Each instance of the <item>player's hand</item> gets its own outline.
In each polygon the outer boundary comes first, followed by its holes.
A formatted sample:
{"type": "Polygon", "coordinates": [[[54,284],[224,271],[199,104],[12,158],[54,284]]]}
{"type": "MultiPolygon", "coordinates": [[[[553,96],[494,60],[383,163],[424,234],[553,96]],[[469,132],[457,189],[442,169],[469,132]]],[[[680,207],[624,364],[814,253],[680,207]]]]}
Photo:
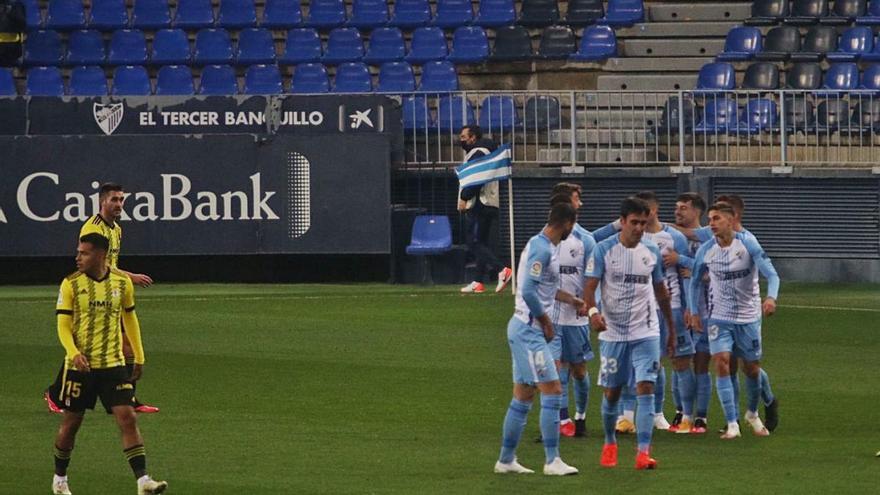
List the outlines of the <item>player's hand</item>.
{"type": "Polygon", "coordinates": [[[87,373],[90,372],[90,366],[88,360],[82,353],[76,355],[73,359],[73,364],[74,368],[78,371],[87,373]]]}
{"type": "Polygon", "coordinates": [[[776,311],[776,300],[768,296],[764,301],[762,307],[764,316],[772,316],[776,311]]]}
{"type": "Polygon", "coordinates": [[[695,314],[691,314],[689,317],[689,328],[701,334],[703,330],[702,325],[702,321],[699,315],[695,314]]]}
{"type": "Polygon", "coordinates": [[[683,315],[684,321],[687,327],[689,328],[690,322],[690,318],[691,314],[689,310],[687,309],[685,309],[683,315]]]}
{"type": "Polygon", "coordinates": [[[129,379],[132,382],[136,382],[141,378],[143,371],[143,365],[135,363],[133,366],[131,375],[129,379]]]}
{"type": "Polygon", "coordinates": [[[573,295],[571,304],[575,307],[578,311],[585,306],[585,303],[581,298],[575,297],[573,295]]]}
{"type": "Polygon", "coordinates": [[[679,256],[677,252],[673,250],[671,250],[666,253],[662,255],[664,267],[668,268],[668,267],[676,265],[679,259],[679,256]]]}
{"type": "Polygon", "coordinates": [[[150,287],[153,283],[153,279],[149,276],[145,274],[139,274],[131,273],[130,278],[133,284],[142,287],[150,287]]]}
{"type": "Polygon", "coordinates": [[[678,271],[680,277],[683,278],[690,278],[692,273],[690,269],[684,267],[680,267],[678,271]]]}
{"type": "Polygon", "coordinates": [[[466,202],[463,200],[459,199],[457,202],[457,210],[460,212],[462,212],[466,210],[466,202]]]}
{"type": "Polygon", "coordinates": [[[606,323],[604,317],[601,313],[595,313],[590,319],[590,325],[592,329],[598,332],[606,331],[606,323]]]}
{"type": "MultiPolygon", "coordinates": [[[[675,346],[676,338],[675,331],[670,331],[668,335],[666,345],[667,355],[671,357],[675,356],[675,346]]],[[[669,328],[675,328],[670,325],[669,328]]]]}
{"type": "Polygon", "coordinates": [[[577,309],[577,315],[580,317],[588,316],[588,313],[589,309],[585,301],[584,304],[577,309]]]}
{"type": "Polygon", "coordinates": [[[545,340],[548,343],[552,341],[555,335],[555,332],[552,323],[548,321],[544,323],[542,320],[541,324],[545,340]]]}

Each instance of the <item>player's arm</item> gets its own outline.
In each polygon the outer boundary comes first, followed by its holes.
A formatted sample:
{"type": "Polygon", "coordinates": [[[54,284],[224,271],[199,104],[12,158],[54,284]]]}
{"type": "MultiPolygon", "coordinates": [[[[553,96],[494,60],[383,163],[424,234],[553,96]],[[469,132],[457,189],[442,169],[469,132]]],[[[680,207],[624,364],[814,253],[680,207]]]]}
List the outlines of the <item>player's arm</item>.
{"type": "Polygon", "coordinates": [[[139,274],[127,271],[120,268],[116,269],[123,273],[131,280],[134,285],[141,287],[150,287],[154,282],[152,278],[148,275],[144,274],[139,274]]]}
{"type": "Polygon", "coordinates": [[[66,358],[73,362],[74,368],[80,371],[86,372],[90,371],[89,363],[85,356],[81,353],[76,344],[73,334],[73,319],[74,297],[73,291],[69,281],[65,278],[60,287],[58,300],[56,306],[57,333],[60,341],[65,350],[66,358]]]}
{"type": "Polygon", "coordinates": [[[545,313],[538,294],[538,289],[543,271],[549,268],[551,257],[551,252],[547,249],[537,248],[534,252],[530,254],[527,265],[529,269],[525,277],[522,290],[522,297],[529,309],[531,316],[539,321],[544,334],[545,339],[548,343],[554,338],[554,331],[552,323],[549,316],[545,313]]]}
{"type": "Polygon", "coordinates": [[[668,336],[666,344],[670,356],[674,356],[674,344],[676,340],[675,329],[673,322],[671,304],[671,298],[665,283],[665,279],[662,266],[659,248],[652,246],[651,248],[657,257],[657,261],[652,272],[652,281],[654,290],[654,294],[660,308],[662,315],[666,321],[668,332],[668,336]]]}
{"type": "Polygon", "coordinates": [[[770,316],[774,314],[776,310],[776,304],[780,283],[780,278],[771,261],[764,251],[755,237],[751,237],[743,236],[743,242],[745,243],[750,255],[760,272],[768,280],[767,295],[762,306],[764,316],[770,316]]]}
{"type": "Polygon", "coordinates": [[[600,242],[618,233],[621,229],[621,223],[619,219],[614,221],[592,232],[595,241],[600,242]]]}
{"type": "Polygon", "coordinates": [[[688,327],[693,329],[698,332],[702,332],[702,322],[698,312],[697,299],[702,292],[703,284],[703,275],[706,269],[704,262],[704,255],[705,251],[704,247],[709,246],[706,244],[699,249],[694,258],[694,263],[689,282],[687,285],[690,288],[686,292],[687,299],[686,306],[690,313],[687,323],[688,327]]]}
{"type": "Polygon", "coordinates": [[[664,258],[664,266],[670,266],[674,264],[678,265],[680,268],[684,268],[689,270],[693,268],[693,259],[690,255],[690,250],[684,235],[672,229],[671,234],[673,241],[673,250],[670,250],[675,253],[676,257],[675,263],[666,263],[666,258],[664,258]]]}
{"type": "Polygon", "coordinates": [[[571,305],[579,309],[583,307],[585,301],[565,291],[561,290],[557,290],[555,297],[555,300],[563,303],[571,305]]]}
{"type": "Polygon", "coordinates": [[[134,354],[134,361],[135,365],[133,370],[131,379],[135,381],[139,378],[142,372],[142,367],[145,362],[145,356],[143,348],[139,323],[135,310],[134,291],[134,287],[130,279],[126,284],[125,292],[123,296],[122,304],[123,308],[123,322],[125,330],[125,335],[130,344],[134,354]]]}
{"type": "Polygon", "coordinates": [[[701,227],[696,229],[683,227],[676,225],[671,225],[684,235],[687,239],[704,243],[711,239],[713,235],[710,227],[701,227]]]}
{"type": "Polygon", "coordinates": [[[598,310],[595,297],[596,291],[604,274],[604,265],[605,249],[604,244],[594,246],[585,267],[584,297],[585,305],[589,319],[591,328],[598,332],[606,331],[606,324],[603,316],[598,310]]]}

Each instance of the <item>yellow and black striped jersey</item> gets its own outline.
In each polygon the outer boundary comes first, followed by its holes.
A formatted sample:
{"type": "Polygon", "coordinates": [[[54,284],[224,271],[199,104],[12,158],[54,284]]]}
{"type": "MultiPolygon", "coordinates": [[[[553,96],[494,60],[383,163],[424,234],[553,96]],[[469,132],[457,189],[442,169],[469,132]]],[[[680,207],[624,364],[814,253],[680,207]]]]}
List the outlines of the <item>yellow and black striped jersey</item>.
{"type": "Polygon", "coordinates": [[[109,250],[107,254],[107,262],[109,267],[114,268],[118,268],[118,263],[121,247],[122,229],[118,221],[111,226],[99,213],[89,218],[82,226],[79,236],[80,238],[87,234],[93,233],[97,233],[105,237],[109,240],[109,250]]]}

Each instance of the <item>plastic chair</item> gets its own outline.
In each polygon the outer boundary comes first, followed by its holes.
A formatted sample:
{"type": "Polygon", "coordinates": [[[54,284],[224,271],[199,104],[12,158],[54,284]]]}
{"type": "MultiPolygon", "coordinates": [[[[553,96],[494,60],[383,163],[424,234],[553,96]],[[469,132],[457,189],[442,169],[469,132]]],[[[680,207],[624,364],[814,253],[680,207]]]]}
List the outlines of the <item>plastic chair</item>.
{"type": "MultiPolygon", "coordinates": [[[[41,29],[43,26],[43,17],[37,0],[21,0],[25,8],[26,26],[28,31],[33,31],[41,29]]],[[[0,79],[5,76],[0,75],[0,79]]]]}
{"type": "Polygon", "coordinates": [[[191,62],[192,56],[190,45],[186,33],[180,29],[163,29],[156,32],[153,39],[151,62],[158,65],[186,65],[191,62]]]}
{"type": "Polygon", "coordinates": [[[135,29],[162,29],[171,27],[171,17],[169,8],[166,0],[135,0],[134,6],[132,10],[131,21],[131,27],[135,29]]]}
{"type": "Polygon", "coordinates": [[[765,132],[775,130],[778,125],[778,109],[776,104],[773,100],[761,98],[754,98],[748,100],[740,115],[739,119],[733,127],[727,131],[734,134],[757,134],[763,131],[765,132]]]}
{"type": "Polygon", "coordinates": [[[607,25],[615,27],[629,27],[644,20],[644,6],[642,0],[609,0],[605,17],[603,21],[607,25]]]}
{"type": "Polygon", "coordinates": [[[867,0],[835,0],[833,8],[831,12],[827,17],[823,17],[819,19],[820,23],[828,25],[835,25],[840,26],[852,24],[857,18],[865,16],[867,8],[867,0]]]}
{"type": "Polygon", "coordinates": [[[492,53],[489,57],[490,60],[497,61],[518,61],[531,59],[533,55],[531,41],[528,30],[522,26],[506,26],[497,29],[495,32],[495,40],[492,53]]]}
{"type": "Polygon", "coordinates": [[[156,95],[194,95],[194,87],[191,72],[189,66],[176,65],[162,66],[157,73],[156,86],[156,95]]]}
{"type": "Polygon", "coordinates": [[[211,0],[179,0],[173,23],[174,27],[191,30],[198,29],[209,28],[214,26],[215,20],[211,0]]]}
{"type": "Polygon", "coordinates": [[[336,70],[333,92],[338,93],[368,93],[372,91],[372,79],[368,68],[364,63],[358,62],[350,62],[339,65],[336,70]]]}
{"type": "Polygon", "coordinates": [[[110,31],[127,28],[129,25],[129,19],[124,0],[92,0],[89,24],[89,28],[105,31],[110,31]]]}
{"type": "Polygon", "coordinates": [[[399,0],[394,3],[394,13],[388,25],[404,29],[413,29],[419,27],[428,25],[431,21],[431,9],[428,0],[399,0]]]}
{"type": "Polygon", "coordinates": [[[398,61],[403,60],[405,53],[405,45],[402,33],[399,28],[392,27],[388,28],[381,28],[373,30],[370,35],[368,47],[362,61],[371,64],[378,65],[387,62],[398,61]]]}
{"type": "Polygon", "coordinates": [[[694,133],[711,134],[727,133],[728,129],[735,125],[738,109],[735,101],[726,97],[713,95],[708,97],[705,105],[702,110],[702,117],[698,123],[694,126],[694,133]]]}
{"type": "Polygon", "coordinates": [[[217,15],[216,26],[231,29],[239,29],[248,27],[252,27],[256,25],[256,12],[253,0],[221,0],[217,15]]]}
{"type": "Polygon", "coordinates": [[[560,21],[560,15],[557,0],[523,0],[521,4],[521,10],[518,23],[528,27],[544,27],[556,24],[560,21]]]}
{"type": "Polygon", "coordinates": [[[66,31],[84,29],[86,25],[86,18],[81,0],[50,0],[48,6],[45,24],[46,29],[61,31],[66,31]]]}
{"type": "Polygon", "coordinates": [[[23,49],[23,60],[26,65],[37,66],[51,66],[60,65],[64,57],[64,53],[59,32],[52,30],[42,30],[29,33],[25,41],[23,49]]]}
{"type": "Polygon", "coordinates": [[[452,234],[448,216],[434,216],[422,215],[415,218],[412,229],[411,242],[406,248],[406,254],[423,257],[423,283],[433,284],[430,256],[442,254],[452,249],[452,234]]]}
{"type": "Polygon", "coordinates": [[[258,28],[243,29],[239,34],[239,39],[236,52],[236,60],[239,65],[270,64],[275,64],[275,46],[272,34],[269,30],[258,28]]]}
{"type": "Polygon", "coordinates": [[[434,128],[436,124],[427,106],[427,99],[423,96],[410,96],[403,99],[402,106],[402,113],[403,127],[405,131],[423,131],[434,128]]]}
{"type": "Polygon", "coordinates": [[[114,70],[113,77],[113,81],[111,94],[119,96],[146,96],[152,93],[151,83],[146,70],[143,66],[119,66],[114,70]]]}
{"type": "Polygon", "coordinates": [[[816,121],[815,110],[812,102],[807,98],[803,96],[792,96],[785,99],[783,105],[783,110],[785,113],[785,131],[789,133],[802,132],[806,133],[815,129],[816,121]]]}
{"type": "Polygon", "coordinates": [[[789,15],[789,4],[788,0],[754,0],[751,7],[751,16],[744,21],[746,25],[770,25],[775,24],[789,15]]]}
{"type": "Polygon", "coordinates": [[[108,87],[104,71],[101,67],[95,66],[80,66],[72,69],[70,76],[68,94],[72,96],[104,96],[108,94],[108,87]]]}
{"type": "Polygon", "coordinates": [[[474,109],[470,101],[461,96],[452,96],[446,95],[441,97],[438,105],[437,118],[437,122],[438,126],[441,131],[457,131],[466,124],[472,124],[476,122],[474,109]]]}
{"type": "Polygon", "coordinates": [[[516,20],[516,12],[513,0],[480,0],[478,14],[473,23],[484,27],[496,27],[513,24],[516,20]]]}
{"type": "Polygon", "coordinates": [[[585,29],[577,52],[571,55],[571,59],[582,61],[601,61],[617,55],[617,46],[616,37],[614,31],[610,26],[604,25],[595,25],[585,29]]]}
{"type": "Polygon", "coordinates": [[[753,63],[748,67],[744,75],[742,85],[742,89],[761,90],[774,90],[779,88],[780,80],[778,67],[773,63],[765,62],[753,63]]]}
{"type": "Polygon", "coordinates": [[[825,54],[827,59],[830,63],[839,62],[845,62],[856,61],[864,54],[868,54],[873,50],[874,38],[871,28],[864,26],[858,26],[847,30],[841,36],[837,51],[825,54]]]}
{"type": "Polygon", "coordinates": [[[683,98],[680,106],[678,96],[672,96],[665,103],[661,116],[661,120],[658,127],[658,136],[671,135],[678,135],[680,130],[686,133],[691,133],[694,127],[694,121],[696,113],[692,98],[683,98]]]}
{"type": "Polygon", "coordinates": [[[443,30],[437,27],[422,27],[416,29],[412,35],[410,51],[405,58],[406,61],[413,64],[422,64],[430,61],[443,60],[448,56],[448,49],[445,36],[443,30]]]}
{"type": "Polygon", "coordinates": [[[322,64],[311,63],[297,65],[291,81],[291,93],[327,93],[330,89],[329,77],[325,68],[322,64]]]}
{"type": "Polygon", "coordinates": [[[342,0],[311,0],[309,8],[309,14],[304,23],[305,26],[321,29],[330,29],[342,26],[346,21],[346,13],[344,4],[342,0]]]}
{"type": "Polygon", "coordinates": [[[500,96],[492,95],[486,97],[481,104],[480,109],[478,123],[486,132],[508,131],[521,126],[521,120],[518,108],[512,96],[500,96]]]}
{"type": "Polygon", "coordinates": [[[225,29],[202,29],[196,33],[193,57],[193,60],[196,65],[217,65],[232,64],[233,60],[233,54],[232,43],[228,33],[225,29]]]}
{"type": "Polygon", "coordinates": [[[352,15],[348,22],[348,26],[364,29],[372,29],[387,25],[389,18],[387,0],[354,0],[352,6],[352,15]]]}
{"type": "Polygon", "coordinates": [[[818,63],[812,62],[794,64],[787,72],[786,77],[786,88],[798,90],[813,90],[817,89],[821,86],[823,77],[821,67],[818,63]]]}
{"type": "Polygon", "coordinates": [[[849,91],[857,89],[860,78],[858,66],[854,63],[848,62],[843,63],[832,64],[825,73],[822,88],[833,91],[828,91],[818,92],[819,95],[835,95],[837,91],[849,91]]]}
{"type": "Polygon", "coordinates": [[[144,64],[148,61],[145,36],[141,30],[119,30],[114,32],[109,43],[108,55],[107,60],[110,65],[139,65],[144,64]]]}
{"type": "Polygon", "coordinates": [[[869,66],[863,71],[858,89],[869,90],[877,92],[880,92],[880,64],[874,64],[869,66]]]}
{"type": "Polygon", "coordinates": [[[471,0],[438,0],[436,6],[436,13],[432,25],[446,29],[450,29],[465,25],[471,24],[473,20],[473,10],[471,0]]]}
{"type": "Polygon", "coordinates": [[[720,91],[733,90],[736,84],[735,71],[731,64],[723,62],[707,63],[700,69],[695,89],[698,91],[720,91]]]}
{"type": "Polygon", "coordinates": [[[791,5],[791,11],[789,16],[784,19],[784,23],[795,25],[808,25],[817,23],[819,18],[828,16],[828,0],[792,0],[791,5]]]}
{"type": "Polygon", "coordinates": [[[437,93],[458,91],[459,87],[458,75],[453,64],[448,61],[434,61],[423,64],[421,78],[418,90],[425,92],[432,92],[437,93]]]}
{"type": "Polygon", "coordinates": [[[549,131],[561,128],[561,108],[559,100],[556,97],[544,95],[530,96],[526,101],[524,115],[524,122],[527,130],[549,131]]]}
{"type": "Polygon", "coordinates": [[[759,52],[763,50],[763,41],[761,32],[758,28],[750,26],[740,26],[730,30],[727,35],[723,52],[715,58],[719,61],[744,61],[751,60],[759,52]]]}
{"type": "Polygon", "coordinates": [[[239,92],[237,80],[233,68],[227,65],[210,65],[202,68],[198,93],[201,95],[235,95],[239,92]]]}
{"type": "Polygon", "coordinates": [[[857,17],[855,21],[856,25],[880,25],[880,2],[873,0],[868,4],[866,13],[862,16],[857,17]]]}
{"type": "Polygon", "coordinates": [[[405,62],[391,62],[383,64],[380,68],[378,79],[377,92],[407,93],[415,91],[415,80],[412,69],[409,63],[405,62]]]}
{"type": "Polygon", "coordinates": [[[784,61],[788,59],[791,54],[801,50],[801,40],[800,33],[797,27],[791,26],[780,26],[772,29],[767,33],[763,42],[762,50],[755,55],[758,60],[771,61],[784,61]]]}
{"type": "Polygon", "coordinates": [[[851,118],[851,126],[856,133],[863,132],[868,132],[880,128],[880,100],[871,98],[867,94],[860,97],[854,95],[855,103],[852,109],[851,118]]]}
{"type": "Polygon", "coordinates": [[[602,0],[573,0],[568,3],[568,8],[565,19],[566,23],[574,27],[581,27],[593,24],[605,17],[605,10],[602,0]]]}
{"type": "Polygon", "coordinates": [[[83,30],[71,32],[68,39],[68,48],[66,56],[66,61],[67,65],[82,66],[101,65],[105,63],[106,55],[104,42],[101,33],[91,30],[83,30]]]}
{"type": "Polygon", "coordinates": [[[800,51],[790,54],[790,60],[796,62],[817,62],[824,58],[827,54],[837,50],[838,42],[838,36],[837,29],[831,26],[818,25],[810,27],[804,38],[800,51]]]}
{"type": "Polygon", "coordinates": [[[457,64],[465,64],[482,63],[489,57],[489,49],[488,38],[484,29],[478,26],[463,26],[456,29],[453,35],[452,48],[447,58],[447,60],[457,64]]]}
{"type": "Polygon", "coordinates": [[[287,65],[294,65],[302,63],[320,62],[322,53],[321,40],[316,30],[311,28],[296,28],[288,31],[285,43],[285,48],[284,53],[279,59],[279,63],[287,65]]]}
{"type": "Polygon", "coordinates": [[[302,22],[302,14],[299,0],[266,0],[265,6],[260,23],[261,27],[269,29],[290,29],[299,26],[302,22]]]}
{"type": "Polygon", "coordinates": [[[278,67],[274,65],[259,64],[248,67],[245,73],[243,93],[251,95],[265,95],[280,94],[283,92],[282,79],[278,67]]]}
{"type": "Polygon", "coordinates": [[[363,41],[357,28],[336,28],[330,32],[327,43],[325,52],[322,58],[323,63],[329,65],[335,65],[340,63],[360,61],[363,57],[364,53],[363,41]]]}
{"type": "Polygon", "coordinates": [[[59,67],[49,66],[51,67],[33,67],[27,70],[26,95],[31,96],[63,96],[65,92],[64,82],[59,67]]]}
{"type": "Polygon", "coordinates": [[[538,51],[538,57],[545,59],[565,59],[571,56],[577,49],[577,42],[573,31],[568,26],[548,26],[543,30],[538,51]]]}
{"type": "Polygon", "coordinates": [[[820,132],[831,133],[846,125],[850,122],[850,109],[848,100],[836,98],[831,98],[820,103],[817,108],[816,130],[820,132]]]}

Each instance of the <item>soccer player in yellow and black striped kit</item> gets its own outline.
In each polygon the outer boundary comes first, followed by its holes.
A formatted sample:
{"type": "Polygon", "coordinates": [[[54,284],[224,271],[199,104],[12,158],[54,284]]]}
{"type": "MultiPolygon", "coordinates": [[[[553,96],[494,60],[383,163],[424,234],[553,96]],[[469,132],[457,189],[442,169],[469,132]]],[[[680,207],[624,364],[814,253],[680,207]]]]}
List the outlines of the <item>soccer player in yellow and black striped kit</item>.
{"type": "Polygon", "coordinates": [[[137,480],[138,495],[160,494],[167,488],[167,482],[154,480],[146,473],[146,456],[134,409],[133,383],[140,377],[145,360],[139,324],[135,311],[134,288],[132,281],[126,274],[107,265],[106,260],[110,247],[108,239],[95,232],[80,237],[76,259],[78,271],[68,276],[62,281],[56,306],[58,335],[66,354],[62,382],[61,401],[64,407],[63,419],[55,440],[55,474],[52,485],[53,495],[70,495],[67,474],[76,435],[82,423],[86,409],[93,409],[99,396],[104,406],[110,408],[122,433],[123,450],[137,480]],[[132,374],[127,371],[122,350],[123,339],[128,339],[134,352],[135,359],[132,374]],[[121,321],[125,324],[127,331],[122,334],[121,321]]]}

